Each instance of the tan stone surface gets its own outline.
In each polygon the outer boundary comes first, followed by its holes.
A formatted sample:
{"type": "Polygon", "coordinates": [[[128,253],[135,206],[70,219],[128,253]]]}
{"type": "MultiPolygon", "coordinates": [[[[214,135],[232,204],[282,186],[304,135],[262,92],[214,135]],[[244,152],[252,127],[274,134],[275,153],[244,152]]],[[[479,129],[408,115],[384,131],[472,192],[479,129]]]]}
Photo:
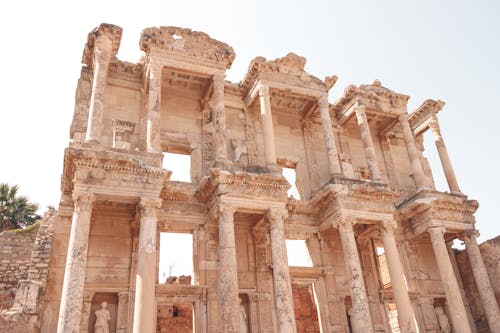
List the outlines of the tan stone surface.
{"type": "MultiPolygon", "coordinates": [[[[386,88],[379,82],[348,86],[337,101],[330,103],[327,96],[337,79],[334,75],[321,80],[305,71],[306,59],[293,53],[271,60],[256,56],[239,84],[224,80],[236,54],[231,47],[203,33],[176,27],[147,28],[141,33],[140,46],[144,56],[135,64],[117,58],[122,28],[103,23],[88,35],[76,95],[69,145],[65,152],[59,211],[35,236],[12,257],[0,260],[0,291],[13,292],[20,278],[15,307],[0,313],[0,329],[15,332],[94,332],[96,312],[102,300],[108,300],[110,330],[118,332],[259,332],[389,332],[439,332],[446,316],[455,332],[475,332],[473,319],[478,320],[478,331],[497,331],[494,292],[499,295],[496,284],[471,292],[472,280],[485,287],[486,272],[497,279],[498,256],[469,242],[468,253],[474,272],[465,269],[463,256],[458,258],[460,275],[447,243],[474,230],[477,202],[460,193],[437,117],[445,102],[427,99],[416,110],[408,112],[408,96],[386,88]],[[177,232],[193,234],[193,283],[158,284],[158,233],[177,232]],[[431,170],[424,151],[423,133],[431,130],[452,193],[436,191],[431,170]],[[314,267],[288,267],[286,239],[305,240],[314,267]],[[170,181],[172,161],[162,155],[166,152],[189,155],[191,182],[170,181]],[[290,185],[281,173],[284,167],[294,169],[300,199],[286,196],[290,185]],[[169,317],[175,305],[182,315],[169,317]],[[377,248],[384,248],[384,257],[377,257],[377,248]],[[292,285],[309,286],[294,292],[292,285]],[[16,264],[21,270],[11,275],[16,264]]],[[[6,252],[9,243],[4,240],[0,250],[6,252]]]]}

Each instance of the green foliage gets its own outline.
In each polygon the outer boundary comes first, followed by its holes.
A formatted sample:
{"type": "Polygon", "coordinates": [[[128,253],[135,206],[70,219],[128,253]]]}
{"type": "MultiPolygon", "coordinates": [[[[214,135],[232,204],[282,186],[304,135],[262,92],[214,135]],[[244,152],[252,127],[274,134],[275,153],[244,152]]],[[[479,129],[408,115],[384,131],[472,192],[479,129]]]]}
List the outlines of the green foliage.
{"type": "Polygon", "coordinates": [[[17,195],[19,187],[18,185],[10,186],[6,183],[0,183],[0,231],[11,229],[17,229],[24,228],[32,224],[37,220],[41,218],[36,212],[38,209],[38,205],[29,201],[27,197],[17,195]]]}

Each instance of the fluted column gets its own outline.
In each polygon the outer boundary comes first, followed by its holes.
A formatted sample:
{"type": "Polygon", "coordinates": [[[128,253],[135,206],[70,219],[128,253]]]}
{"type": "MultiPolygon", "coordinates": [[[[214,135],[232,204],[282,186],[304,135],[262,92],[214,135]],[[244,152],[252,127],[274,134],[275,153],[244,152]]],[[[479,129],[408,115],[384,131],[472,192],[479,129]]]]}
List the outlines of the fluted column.
{"type": "Polygon", "coordinates": [[[355,108],[355,112],[357,121],[360,128],[361,138],[364,149],[365,155],[370,172],[373,180],[380,180],[381,178],[380,171],[378,165],[374,146],[366,114],[364,105],[360,105],[355,108]]]}
{"type": "Polygon", "coordinates": [[[73,192],[74,208],[66,261],[61,299],[57,333],[76,333],[80,331],[80,323],[82,310],[84,291],[84,286],[88,248],[88,244],[92,210],[95,198],[93,194],[86,192],[73,192]]]}
{"type": "Polygon", "coordinates": [[[322,123],[324,137],[327,150],[328,157],[329,163],[329,172],[330,176],[337,175],[342,173],[340,165],[336,143],[332,128],[332,124],[329,111],[328,98],[328,94],[323,94],[318,99],[318,105],[322,123]]]}
{"type": "Polygon", "coordinates": [[[160,131],[161,127],[160,120],[161,116],[161,92],[162,70],[161,64],[155,63],[149,63],[149,83],[148,106],[146,118],[146,136],[147,152],[161,153],[161,135],[160,131]]]}
{"type": "Polygon", "coordinates": [[[227,160],[227,141],[225,109],[224,94],[224,81],[225,75],[222,73],[213,76],[213,115],[215,131],[214,136],[214,141],[215,161],[223,161],[227,160]]]}
{"type": "Polygon", "coordinates": [[[219,302],[221,333],[237,333],[239,330],[239,305],[238,282],[235,239],[234,220],[234,211],[232,207],[222,205],[218,207],[219,245],[219,302]]]}
{"type": "Polygon", "coordinates": [[[363,333],[374,332],[364,280],[353,228],[353,221],[347,220],[342,220],[337,225],[341,240],[346,270],[348,277],[351,297],[353,308],[353,320],[355,321],[354,328],[356,329],[355,333],[363,333]]]}
{"type": "Polygon", "coordinates": [[[460,290],[458,284],[448,252],[444,238],[445,228],[441,226],[437,226],[428,228],[437,263],[438,268],[445,293],[449,309],[450,317],[455,333],[469,333],[471,332],[464,304],[462,299],[460,290]]]}
{"type": "Polygon", "coordinates": [[[444,173],[448,183],[449,188],[452,193],[461,193],[451,162],[449,157],[448,152],[443,139],[441,133],[437,116],[434,114],[429,122],[429,127],[434,137],[435,143],[440,159],[444,173]]]}
{"type": "Polygon", "coordinates": [[[423,168],[413,134],[408,119],[409,115],[406,113],[404,113],[399,116],[399,122],[401,126],[409,157],[412,169],[413,176],[418,190],[426,187],[426,183],[423,168]]]}
{"type": "Polygon", "coordinates": [[[89,109],[86,137],[86,142],[92,142],[99,143],[101,137],[103,118],[105,93],[108,67],[112,57],[112,47],[113,43],[111,37],[105,34],[101,34],[95,39],[94,52],[94,72],[92,88],[89,109]]]}
{"type": "Polygon", "coordinates": [[[137,258],[137,266],[135,296],[134,310],[133,329],[133,333],[152,333],[156,331],[155,323],[156,321],[155,280],[156,272],[156,260],[157,218],[156,211],[161,205],[162,201],[158,198],[141,198],[139,202],[140,216],[141,214],[140,223],[139,240],[137,258]]]}
{"type": "Polygon", "coordinates": [[[272,165],[270,166],[276,165],[277,161],[277,157],[276,153],[274,133],[271,108],[270,95],[268,86],[261,84],[259,87],[259,96],[261,113],[263,133],[264,138],[265,158],[266,164],[267,166],[272,165]]]}
{"type": "Polygon", "coordinates": [[[271,209],[267,212],[267,217],[270,224],[270,232],[273,267],[273,276],[275,297],[276,311],[279,327],[279,332],[283,332],[296,333],[296,324],[294,314],[292,289],[287,256],[285,237],[284,219],[287,213],[286,211],[271,209]]]}
{"type": "Polygon", "coordinates": [[[489,327],[491,332],[500,332],[500,313],[498,304],[496,300],[494,292],[479,248],[476,237],[478,236],[477,230],[472,230],[463,233],[463,238],[465,243],[470,265],[475,279],[481,302],[483,308],[488,322],[489,327]]]}
{"type": "Polygon", "coordinates": [[[418,332],[418,327],[413,308],[408,293],[408,288],[398,250],[392,224],[388,222],[382,222],[380,230],[381,228],[382,239],[386,256],[388,269],[391,281],[394,296],[397,308],[399,325],[402,332],[418,332]]]}

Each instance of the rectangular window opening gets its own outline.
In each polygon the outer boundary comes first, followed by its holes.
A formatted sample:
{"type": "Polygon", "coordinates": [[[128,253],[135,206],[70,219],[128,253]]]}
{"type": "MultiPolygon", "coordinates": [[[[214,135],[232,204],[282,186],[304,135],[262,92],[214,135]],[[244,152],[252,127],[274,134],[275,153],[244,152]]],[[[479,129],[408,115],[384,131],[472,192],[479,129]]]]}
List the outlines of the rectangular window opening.
{"type": "Polygon", "coordinates": [[[309,253],[305,240],[286,240],[286,245],[288,261],[288,266],[310,267],[314,267],[311,259],[309,253]]]}
{"type": "Polygon", "coordinates": [[[160,232],[160,243],[158,273],[158,278],[159,284],[192,284],[193,276],[193,234],[178,233],[160,232]]]}
{"type": "Polygon", "coordinates": [[[296,199],[299,200],[301,199],[296,183],[296,171],[294,168],[282,167],[282,173],[285,179],[291,184],[291,188],[287,191],[288,196],[296,199]]]}
{"type": "Polygon", "coordinates": [[[191,175],[191,154],[186,154],[176,153],[164,152],[162,167],[173,172],[170,178],[171,181],[187,182],[190,183],[192,182],[191,175]]]}
{"type": "Polygon", "coordinates": [[[380,279],[382,283],[384,289],[387,289],[391,287],[391,281],[388,269],[386,257],[384,248],[379,246],[376,246],[375,248],[379,265],[380,277],[380,279]]]}

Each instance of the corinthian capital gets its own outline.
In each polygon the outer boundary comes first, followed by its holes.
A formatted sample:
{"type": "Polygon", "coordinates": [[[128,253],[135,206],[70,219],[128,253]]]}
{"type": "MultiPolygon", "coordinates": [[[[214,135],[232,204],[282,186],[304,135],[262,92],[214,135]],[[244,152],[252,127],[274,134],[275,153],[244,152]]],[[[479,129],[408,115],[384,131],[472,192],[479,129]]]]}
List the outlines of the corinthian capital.
{"type": "Polygon", "coordinates": [[[72,194],[74,205],[74,211],[78,213],[83,212],[91,212],[95,201],[95,196],[93,193],[89,192],[80,191],[76,191],[72,194]]]}
{"type": "Polygon", "coordinates": [[[150,217],[155,218],[156,216],[156,210],[161,207],[162,203],[162,199],[158,198],[152,198],[144,197],[140,199],[139,203],[139,207],[140,213],[142,217],[150,217]]]}
{"type": "Polygon", "coordinates": [[[466,246],[470,245],[472,243],[477,243],[477,237],[479,237],[479,231],[475,229],[471,229],[473,230],[467,230],[461,233],[462,234],[458,237],[463,240],[466,246]]]}
{"type": "Polygon", "coordinates": [[[341,218],[334,222],[334,227],[335,227],[341,232],[353,232],[353,226],[355,225],[356,221],[354,218],[341,218]]]}
{"type": "Polygon", "coordinates": [[[278,209],[272,208],[267,211],[266,216],[271,226],[271,228],[273,228],[277,226],[281,226],[284,224],[284,220],[288,215],[288,211],[285,209],[278,209]]]}

